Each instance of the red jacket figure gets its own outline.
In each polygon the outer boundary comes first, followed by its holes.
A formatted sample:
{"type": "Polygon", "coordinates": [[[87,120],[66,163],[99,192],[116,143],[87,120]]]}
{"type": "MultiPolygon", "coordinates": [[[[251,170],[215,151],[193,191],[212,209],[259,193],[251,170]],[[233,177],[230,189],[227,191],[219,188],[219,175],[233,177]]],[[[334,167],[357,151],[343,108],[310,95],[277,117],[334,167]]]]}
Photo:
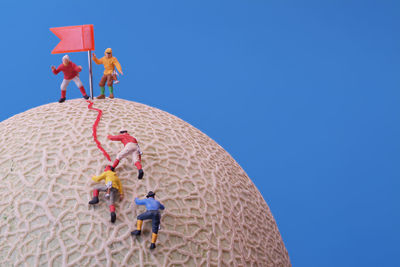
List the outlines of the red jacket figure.
{"type": "Polygon", "coordinates": [[[113,141],[120,141],[124,144],[124,148],[118,154],[115,161],[114,162],[112,167],[116,168],[119,164],[120,160],[126,157],[130,154],[132,154],[134,165],[137,167],[138,171],[138,179],[142,179],[144,174],[141,163],[141,157],[142,151],[141,153],[140,148],[137,141],[133,136],[129,135],[127,131],[123,130],[124,131],[120,131],[120,135],[113,136],[109,134],[107,138],[113,141]]]}
{"type": "Polygon", "coordinates": [[[66,91],[67,87],[71,80],[73,80],[82,93],[83,98],[88,99],[89,99],[82,84],[82,83],[79,78],[79,72],[81,71],[82,67],[77,65],[71,61],[70,60],[68,55],[65,55],[62,60],[63,63],[59,65],[57,69],[56,70],[55,66],[51,66],[52,71],[56,76],[61,70],[64,74],[64,78],[63,81],[61,85],[61,98],[59,99],[59,103],[65,102],[66,98],[66,91]]]}

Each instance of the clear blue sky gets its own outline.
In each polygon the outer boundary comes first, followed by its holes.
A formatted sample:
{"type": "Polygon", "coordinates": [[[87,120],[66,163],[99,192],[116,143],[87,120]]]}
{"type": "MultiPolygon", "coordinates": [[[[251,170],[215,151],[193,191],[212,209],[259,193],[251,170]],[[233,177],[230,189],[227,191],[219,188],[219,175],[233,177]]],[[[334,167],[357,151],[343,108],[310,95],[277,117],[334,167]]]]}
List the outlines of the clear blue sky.
{"type": "MultiPolygon", "coordinates": [[[[400,123],[399,92],[400,54],[400,1],[337,0],[315,1],[230,0],[196,1],[47,1],[9,1],[2,3],[0,21],[2,28],[0,47],[2,62],[0,66],[3,75],[0,120],[34,107],[59,100],[62,75],[53,76],[49,66],[60,64],[62,55],[49,54],[59,40],[48,29],[52,27],[87,24],[95,24],[96,55],[102,55],[105,48],[112,47],[125,73],[115,91],[116,97],[144,103],[172,113],[198,128],[215,140],[231,154],[253,180],[272,210],[294,266],[393,266],[398,264],[400,232],[399,204],[400,200],[400,123]]],[[[87,89],[87,53],[70,53],[71,60],[85,68],[81,77],[87,89]]],[[[95,94],[99,94],[98,83],[103,67],[94,65],[95,94]]],[[[79,90],[71,83],[66,98],[80,98],[79,90]]]]}

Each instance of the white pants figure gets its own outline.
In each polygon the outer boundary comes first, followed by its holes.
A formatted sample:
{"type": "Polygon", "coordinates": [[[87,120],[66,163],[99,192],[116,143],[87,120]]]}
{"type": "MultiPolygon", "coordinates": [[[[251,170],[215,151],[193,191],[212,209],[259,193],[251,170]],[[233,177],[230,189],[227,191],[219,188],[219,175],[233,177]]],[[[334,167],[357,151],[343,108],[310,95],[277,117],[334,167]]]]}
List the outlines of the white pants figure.
{"type": "Polygon", "coordinates": [[[126,144],[126,145],[120,153],[119,152],[116,158],[118,160],[120,160],[126,157],[130,154],[132,154],[133,159],[133,163],[140,162],[141,152],[138,144],[130,142],[131,143],[126,144]]]}
{"type": "MultiPolygon", "coordinates": [[[[81,81],[78,76],[75,76],[72,80],[73,81],[74,81],[78,88],[81,88],[83,85],[81,81]]],[[[67,80],[65,79],[64,79],[61,85],[61,89],[62,91],[66,91],[67,87],[71,80],[67,80]]]]}

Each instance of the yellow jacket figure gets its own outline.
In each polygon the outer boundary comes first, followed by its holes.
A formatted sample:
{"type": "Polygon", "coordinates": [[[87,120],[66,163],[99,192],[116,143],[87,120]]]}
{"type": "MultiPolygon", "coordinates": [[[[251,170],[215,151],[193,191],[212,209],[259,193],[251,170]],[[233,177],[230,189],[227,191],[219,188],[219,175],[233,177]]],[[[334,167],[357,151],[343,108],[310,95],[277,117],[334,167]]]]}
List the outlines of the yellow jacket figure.
{"type": "Polygon", "coordinates": [[[110,210],[111,216],[111,222],[114,223],[116,219],[115,206],[115,202],[119,194],[120,200],[122,200],[124,196],[121,182],[119,178],[114,171],[114,168],[111,166],[107,166],[102,174],[98,176],[93,176],[92,179],[93,181],[98,182],[105,180],[105,185],[95,187],[93,191],[93,197],[89,204],[93,205],[99,203],[99,191],[106,192],[106,196],[110,210]]]}
{"type": "Polygon", "coordinates": [[[98,59],[94,53],[93,54],[93,60],[97,65],[103,64],[105,69],[103,75],[99,84],[101,92],[97,99],[104,99],[105,97],[105,87],[106,81],[110,92],[109,98],[114,98],[113,89],[113,79],[114,81],[113,75],[115,68],[123,75],[122,69],[120,64],[116,58],[112,56],[112,49],[108,47],[105,51],[105,56],[99,59],[98,59]]]}

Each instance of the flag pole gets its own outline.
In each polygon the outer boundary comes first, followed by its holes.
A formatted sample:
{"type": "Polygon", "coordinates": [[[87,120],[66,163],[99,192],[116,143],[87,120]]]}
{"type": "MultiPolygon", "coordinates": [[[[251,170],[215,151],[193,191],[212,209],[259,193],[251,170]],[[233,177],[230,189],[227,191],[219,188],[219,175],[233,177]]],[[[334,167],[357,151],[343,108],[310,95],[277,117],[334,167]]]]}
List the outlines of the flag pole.
{"type": "Polygon", "coordinates": [[[93,99],[93,82],[92,67],[91,52],[92,51],[88,50],[88,54],[89,68],[89,79],[90,91],[90,95],[92,101],[93,99]]]}

